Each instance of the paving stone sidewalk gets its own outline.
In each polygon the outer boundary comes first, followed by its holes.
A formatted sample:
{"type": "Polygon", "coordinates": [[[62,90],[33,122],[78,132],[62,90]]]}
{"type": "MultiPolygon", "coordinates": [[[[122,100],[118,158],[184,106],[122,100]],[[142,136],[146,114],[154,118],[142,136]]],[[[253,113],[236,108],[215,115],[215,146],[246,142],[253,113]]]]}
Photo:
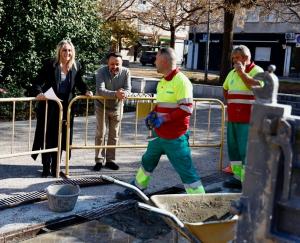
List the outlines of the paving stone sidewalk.
{"type": "MultiPolygon", "coordinates": [[[[24,228],[51,220],[60,218],[77,213],[98,208],[113,201],[115,193],[124,189],[119,186],[113,185],[105,185],[103,186],[97,186],[81,188],[81,192],[77,203],[75,207],[71,212],[65,213],[55,213],[49,210],[47,201],[40,202],[3,210],[1,211],[0,224],[0,235],[15,230],[24,228]]],[[[12,196],[45,189],[49,185],[60,179],[52,178],[41,178],[40,176],[42,167],[40,157],[35,161],[31,159],[30,155],[25,156],[0,159],[0,199],[6,198],[12,196]]],[[[131,148],[129,149],[117,149],[117,161],[120,166],[120,170],[116,171],[103,169],[99,172],[94,172],[92,168],[94,164],[94,149],[88,149],[72,150],[72,157],[70,163],[71,178],[94,177],[103,174],[109,175],[123,180],[128,181],[133,177],[139,165],[141,157],[146,149],[139,149],[131,148]]],[[[179,178],[165,156],[163,156],[154,174],[147,192],[157,191],[177,185],[181,183],[179,178]]],[[[192,152],[194,163],[201,176],[209,175],[215,172],[218,167],[219,151],[215,148],[193,148],[192,152]]],[[[124,114],[121,133],[121,142],[126,143],[130,143],[137,142],[146,144],[148,132],[144,126],[143,119],[138,122],[138,136],[135,138],[134,134],[135,128],[132,122],[134,115],[133,111],[124,114]]],[[[218,108],[213,111],[212,119],[215,123],[211,128],[209,136],[205,132],[208,124],[200,118],[207,116],[207,111],[200,108],[197,114],[200,123],[194,136],[191,136],[190,141],[197,140],[217,139],[219,135],[218,121],[220,121],[218,108]]],[[[0,138],[1,154],[9,151],[10,145],[11,124],[7,122],[0,122],[0,138]]],[[[28,121],[16,121],[15,142],[15,146],[21,150],[28,143],[24,135],[28,129],[28,121]]],[[[81,117],[76,117],[75,119],[73,144],[82,142],[85,138],[85,134],[84,130],[85,118],[81,117]]],[[[93,145],[94,141],[95,127],[95,116],[88,116],[87,144],[93,145]]],[[[227,161],[226,148],[224,146],[224,161],[227,161]]],[[[62,163],[62,169],[64,170],[65,160],[63,152],[62,163]]],[[[31,134],[31,140],[32,142],[35,123],[33,121],[33,128],[31,134]]]]}

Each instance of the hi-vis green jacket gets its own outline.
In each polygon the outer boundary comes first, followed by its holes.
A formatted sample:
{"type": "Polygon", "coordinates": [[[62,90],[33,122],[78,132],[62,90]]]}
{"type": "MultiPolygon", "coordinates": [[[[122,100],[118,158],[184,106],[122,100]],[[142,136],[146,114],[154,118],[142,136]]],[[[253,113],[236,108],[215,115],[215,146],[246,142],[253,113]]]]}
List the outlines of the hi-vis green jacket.
{"type": "MultiPolygon", "coordinates": [[[[223,85],[224,90],[228,91],[227,97],[225,97],[227,100],[227,105],[228,121],[233,122],[245,123],[249,123],[250,120],[252,104],[254,103],[255,99],[253,91],[248,88],[235,70],[233,69],[227,76],[223,85]]],[[[252,62],[252,63],[247,66],[245,71],[249,76],[254,77],[258,73],[263,71],[263,69],[252,62]]]]}
{"type": "Polygon", "coordinates": [[[193,87],[189,79],[177,68],[168,75],[160,80],[157,87],[157,104],[154,110],[160,115],[164,115],[166,117],[166,121],[160,127],[155,129],[156,132],[159,137],[167,139],[174,139],[186,133],[186,132],[189,127],[190,116],[193,111],[193,87]]]}

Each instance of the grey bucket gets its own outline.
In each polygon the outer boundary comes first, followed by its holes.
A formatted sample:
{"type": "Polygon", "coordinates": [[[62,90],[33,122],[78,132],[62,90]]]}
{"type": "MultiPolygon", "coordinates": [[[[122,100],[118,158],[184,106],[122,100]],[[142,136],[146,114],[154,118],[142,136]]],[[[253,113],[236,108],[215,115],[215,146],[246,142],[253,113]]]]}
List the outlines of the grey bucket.
{"type": "Polygon", "coordinates": [[[51,210],[57,212],[65,212],[73,210],[77,201],[80,190],[79,186],[77,185],[66,184],[64,185],[54,184],[47,187],[46,192],[48,200],[48,205],[51,210]]]}

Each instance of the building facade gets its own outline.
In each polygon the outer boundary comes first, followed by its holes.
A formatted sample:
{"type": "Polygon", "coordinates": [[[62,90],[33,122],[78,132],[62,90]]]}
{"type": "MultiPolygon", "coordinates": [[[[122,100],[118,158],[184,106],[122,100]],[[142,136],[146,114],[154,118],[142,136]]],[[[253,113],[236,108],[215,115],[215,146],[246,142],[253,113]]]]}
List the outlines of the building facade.
{"type": "MultiPolygon", "coordinates": [[[[296,78],[300,78],[300,20],[295,18],[293,22],[285,22],[274,14],[262,15],[261,10],[258,8],[247,10],[245,14],[235,18],[235,22],[240,24],[235,24],[233,39],[233,46],[243,44],[249,47],[251,52],[253,61],[265,69],[271,64],[276,65],[277,69],[276,73],[280,76],[287,76],[296,78]]],[[[205,66],[207,35],[206,25],[196,27],[196,31],[190,31],[188,40],[186,44],[188,47],[188,53],[187,68],[204,70],[205,66]]],[[[209,70],[214,71],[220,71],[221,57],[223,45],[223,30],[219,28],[212,26],[210,31],[209,54],[209,70]]]]}

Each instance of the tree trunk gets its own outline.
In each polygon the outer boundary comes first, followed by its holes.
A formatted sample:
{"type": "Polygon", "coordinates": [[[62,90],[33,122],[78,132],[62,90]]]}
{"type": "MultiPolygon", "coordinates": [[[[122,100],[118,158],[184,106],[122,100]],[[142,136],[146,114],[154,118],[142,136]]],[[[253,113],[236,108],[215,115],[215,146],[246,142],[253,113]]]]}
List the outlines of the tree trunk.
{"type": "Polygon", "coordinates": [[[170,45],[171,48],[175,49],[175,40],[176,36],[175,38],[175,32],[176,30],[174,26],[171,26],[170,31],[171,32],[170,45]]]}
{"type": "Polygon", "coordinates": [[[122,38],[120,38],[122,37],[118,38],[118,51],[119,53],[122,49],[122,38]]]}
{"type": "Polygon", "coordinates": [[[231,53],[233,42],[233,24],[235,13],[235,11],[231,10],[232,11],[225,10],[224,15],[224,25],[223,44],[222,55],[220,73],[219,84],[223,84],[228,73],[231,68],[231,53]]]}

